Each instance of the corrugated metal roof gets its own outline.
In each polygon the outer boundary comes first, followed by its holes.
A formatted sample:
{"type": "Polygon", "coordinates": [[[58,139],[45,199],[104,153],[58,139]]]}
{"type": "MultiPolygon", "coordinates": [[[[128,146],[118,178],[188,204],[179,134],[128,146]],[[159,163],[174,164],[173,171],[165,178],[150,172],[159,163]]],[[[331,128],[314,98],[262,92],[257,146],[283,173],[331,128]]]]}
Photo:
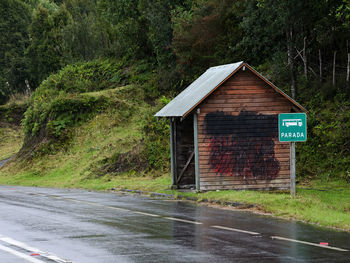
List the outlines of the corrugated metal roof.
{"type": "Polygon", "coordinates": [[[242,61],[241,62],[213,67],[210,68],[198,78],[189,86],[158,112],[154,115],[157,117],[184,117],[190,112],[207,97],[218,87],[237,71],[240,67],[245,66],[251,70],[255,74],[263,80],[272,87],[275,91],[279,93],[287,99],[296,106],[302,111],[307,112],[307,110],[293,99],[256,71],[247,64],[242,61]]]}
{"type": "Polygon", "coordinates": [[[202,99],[208,96],[211,92],[214,89],[218,86],[240,66],[244,62],[236,62],[238,63],[229,64],[210,68],[198,78],[170,102],[158,112],[155,116],[158,117],[182,117],[186,115],[186,113],[202,101],[202,99]]]}

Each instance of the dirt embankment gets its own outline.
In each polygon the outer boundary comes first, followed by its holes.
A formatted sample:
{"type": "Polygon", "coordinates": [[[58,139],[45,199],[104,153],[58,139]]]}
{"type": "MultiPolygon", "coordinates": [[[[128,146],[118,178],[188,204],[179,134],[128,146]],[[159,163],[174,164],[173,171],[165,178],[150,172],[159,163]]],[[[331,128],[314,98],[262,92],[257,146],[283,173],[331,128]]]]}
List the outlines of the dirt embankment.
{"type": "Polygon", "coordinates": [[[21,121],[27,108],[25,104],[18,105],[14,104],[9,105],[4,105],[0,106],[0,168],[6,164],[11,158],[13,156],[18,152],[21,147],[23,143],[23,130],[21,125],[21,121]]]}
{"type": "Polygon", "coordinates": [[[21,122],[24,116],[24,114],[27,108],[27,104],[16,105],[18,104],[12,104],[10,105],[1,105],[0,108],[0,128],[8,127],[12,127],[13,128],[18,127],[18,129],[21,125],[21,122]]]}

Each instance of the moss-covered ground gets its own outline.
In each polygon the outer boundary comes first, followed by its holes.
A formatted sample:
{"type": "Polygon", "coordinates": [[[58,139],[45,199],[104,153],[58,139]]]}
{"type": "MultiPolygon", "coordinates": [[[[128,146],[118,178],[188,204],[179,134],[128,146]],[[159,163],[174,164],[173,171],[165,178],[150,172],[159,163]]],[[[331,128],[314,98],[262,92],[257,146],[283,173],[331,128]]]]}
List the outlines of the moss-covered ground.
{"type": "Polygon", "coordinates": [[[8,158],[12,156],[16,153],[18,152],[22,145],[23,141],[23,132],[21,128],[16,126],[5,126],[1,127],[0,125],[0,160],[3,160],[8,158]]]}
{"type": "Polygon", "coordinates": [[[12,100],[5,105],[0,105],[0,161],[9,158],[19,151],[23,143],[24,134],[21,126],[20,125],[20,121],[23,116],[23,112],[25,111],[27,98],[24,98],[23,96],[17,100],[19,101],[15,103],[12,100]]]}

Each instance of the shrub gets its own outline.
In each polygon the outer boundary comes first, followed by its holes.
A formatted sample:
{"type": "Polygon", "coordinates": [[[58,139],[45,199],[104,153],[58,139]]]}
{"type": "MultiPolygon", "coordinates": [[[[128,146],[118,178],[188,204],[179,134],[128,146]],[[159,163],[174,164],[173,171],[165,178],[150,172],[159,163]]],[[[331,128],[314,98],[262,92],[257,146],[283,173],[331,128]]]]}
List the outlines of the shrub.
{"type": "Polygon", "coordinates": [[[170,101],[163,97],[158,101],[156,106],[145,113],[145,119],[143,127],[144,143],[144,147],[143,154],[147,160],[150,167],[154,169],[158,169],[165,170],[169,169],[170,157],[169,132],[169,125],[167,120],[163,118],[162,119],[158,119],[153,115],[170,101]]]}
{"type": "Polygon", "coordinates": [[[25,146],[35,147],[43,141],[47,144],[55,144],[54,140],[61,145],[69,138],[69,128],[80,124],[90,119],[90,118],[112,106],[118,107],[118,114],[121,119],[126,119],[132,114],[134,105],[127,100],[131,98],[136,101],[139,94],[135,87],[131,86],[121,87],[120,86],[128,83],[129,73],[123,69],[123,62],[117,61],[98,60],[72,65],[68,65],[56,74],[50,75],[39,87],[32,95],[29,102],[29,106],[24,115],[23,123],[25,135],[25,146]]]}
{"type": "Polygon", "coordinates": [[[327,174],[328,177],[337,177],[350,181],[350,133],[348,132],[350,129],[350,102],[342,97],[336,97],[334,101],[323,101],[323,107],[309,105],[308,122],[308,141],[297,145],[298,159],[297,166],[298,164],[299,175],[318,175],[327,174]]]}

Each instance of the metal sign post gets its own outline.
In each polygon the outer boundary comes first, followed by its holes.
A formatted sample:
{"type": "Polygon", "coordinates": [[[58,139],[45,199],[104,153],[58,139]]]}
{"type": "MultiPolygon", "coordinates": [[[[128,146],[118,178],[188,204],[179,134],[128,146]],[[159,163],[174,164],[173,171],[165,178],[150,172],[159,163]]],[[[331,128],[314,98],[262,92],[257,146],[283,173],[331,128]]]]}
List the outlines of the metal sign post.
{"type": "Polygon", "coordinates": [[[295,150],[295,142],[305,142],[307,139],[307,130],[306,113],[287,113],[285,114],[279,114],[279,142],[290,142],[290,190],[291,196],[295,197],[296,191],[296,173],[295,150]]]}
{"type": "Polygon", "coordinates": [[[291,142],[290,145],[290,195],[294,197],[296,193],[296,172],[295,155],[295,142],[291,142]]]}

